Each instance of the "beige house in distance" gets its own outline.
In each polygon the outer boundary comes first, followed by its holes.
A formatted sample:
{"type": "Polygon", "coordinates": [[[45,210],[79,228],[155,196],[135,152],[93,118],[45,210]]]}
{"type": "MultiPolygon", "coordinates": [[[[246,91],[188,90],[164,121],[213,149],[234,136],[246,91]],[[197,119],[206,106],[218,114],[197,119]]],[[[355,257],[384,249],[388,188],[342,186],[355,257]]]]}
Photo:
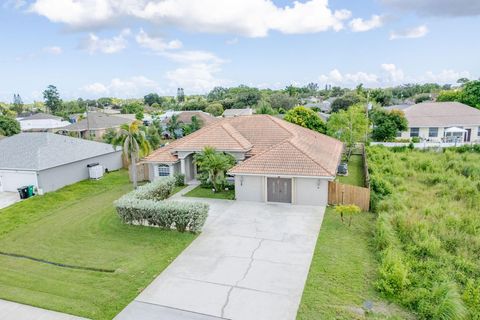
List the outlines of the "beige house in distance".
{"type": "Polygon", "coordinates": [[[438,142],[480,142],[480,110],[458,102],[425,102],[410,106],[402,110],[405,114],[405,116],[408,121],[408,131],[402,132],[397,138],[407,139],[418,137],[425,141],[438,142]]]}
{"type": "Polygon", "coordinates": [[[75,133],[77,137],[81,138],[85,138],[92,137],[97,140],[101,139],[108,129],[118,130],[122,124],[129,124],[135,121],[135,119],[106,114],[101,112],[89,112],[86,118],[81,120],[66,127],[62,128],[62,131],[70,133],[75,133]]]}
{"type": "Polygon", "coordinates": [[[305,205],[328,205],[328,181],[334,181],[344,145],[339,141],[327,136],[268,115],[254,115],[225,118],[215,122],[189,135],[155,151],[141,162],[148,173],[148,180],[152,181],[164,177],[173,175],[178,172],[185,174],[187,182],[196,179],[197,169],[193,161],[194,153],[202,151],[206,145],[235,156],[237,163],[228,173],[235,178],[235,194],[237,200],[264,202],[275,202],[305,205]]]}

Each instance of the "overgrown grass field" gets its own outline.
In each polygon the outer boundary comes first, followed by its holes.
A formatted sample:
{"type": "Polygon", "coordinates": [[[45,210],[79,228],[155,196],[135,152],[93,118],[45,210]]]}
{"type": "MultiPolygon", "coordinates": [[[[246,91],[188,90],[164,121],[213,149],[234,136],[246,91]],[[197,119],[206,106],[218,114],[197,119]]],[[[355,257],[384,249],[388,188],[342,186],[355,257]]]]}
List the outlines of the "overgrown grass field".
{"type": "Polygon", "coordinates": [[[372,246],[372,239],[375,217],[370,213],[362,213],[354,217],[351,227],[342,223],[339,216],[330,206],[326,210],[317,242],[302,300],[297,316],[297,320],[338,319],[411,319],[410,315],[394,304],[390,304],[383,299],[375,289],[374,283],[377,278],[377,264],[372,246]],[[367,314],[362,306],[367,301],[371,301],[373,305],[371,312],[367,314]]]}
{"type": "Polygon", "coordinates": [[[99,181],[84,181],[52,193],[32,198],[0,211],[0,251],[22,255],[68,265],[109,270],[114,272],[104,272],[67,268],[21,258],[0,255],[0,298],[94,319],[111,319],[127,305],[144,288],[196,237],[192,234],[173,231],[164,231],[154,228],[122,224],[115,211],[112,202],[132,189],[125,170],[109,174],[99,181]]]}
{"type": "Polygon", "coordinates": [[[442,152],[427,152],[404,149],[388,149],[381,147],[369,147],[368,152],[372,191],[373,207],[378,215],[375,229],[375,243],[380,263],[378,280],[375,285],[385,296],[407,307],[416,313],[420,319],[480,319],[480,154],[473,152],[459,153],[465,149],[449,150],[442,152]]]}

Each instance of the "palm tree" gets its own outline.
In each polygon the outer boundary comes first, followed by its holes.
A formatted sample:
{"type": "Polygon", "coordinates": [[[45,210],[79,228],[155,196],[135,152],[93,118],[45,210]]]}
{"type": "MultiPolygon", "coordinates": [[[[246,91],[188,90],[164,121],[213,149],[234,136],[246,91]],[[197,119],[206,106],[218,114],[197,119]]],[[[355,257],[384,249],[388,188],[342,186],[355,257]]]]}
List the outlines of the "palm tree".
{"type": "Polygon", "coordinates": [[[230,169],[235,163],[234,158],[230,155],[224,153],[218,152],[212,147],[205,147],[202,152],[195,154],[194,158],[194,162],[198,165],[201,171],[208,173],[208,181],[212,184],[215,191],[219,191],[222,185],[225,181],[225,175],[226,171],[230,169]]]}
{"type": "Polygon", "coordinates": [[[150,153],[151,147],[145,136],[145,132],[139,128],[140,122],[136,121],[129,125],[127,124],[122,125],[115,138],[112,143],[117,146],[120,145],[123,147],[123,153],[125,156],[131,167],[132,173],[132,177],[135,190],[138,184],[137,179],[137,174],[136,161],[150,153]]]}
{"type": "Polygon", "coordinates": [[[172,115],[169,122],[168,123],[167,127],[167,131],[170,132],[174,139],[178,139],[177,132],[180,128],[181,130],[181,125],[178,119],[178,115],[172,115]]]}

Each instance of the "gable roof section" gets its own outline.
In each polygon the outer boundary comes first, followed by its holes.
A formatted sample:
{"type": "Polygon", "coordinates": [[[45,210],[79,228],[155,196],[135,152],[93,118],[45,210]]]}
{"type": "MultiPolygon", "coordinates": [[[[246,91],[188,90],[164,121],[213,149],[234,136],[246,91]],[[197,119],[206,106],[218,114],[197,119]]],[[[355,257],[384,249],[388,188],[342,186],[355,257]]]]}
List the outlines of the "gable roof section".
{"type": "Polygon", "coordinates": [[[122,150],[120,149],[115,150],[113,146],[108,144],[49,133],[22,133],[0,140],[0,169],[33,170],[38,171],[86,159],[122,150]]]}
{"type": "Polygon", "coordinates": [[[267,115],[256,115],[231,118],[227,118],[199,130],[162,148],[158,149],[143,160],[147,162],[173,163],[179,161],[176,152],[181,151],[200,151],[206,146],[211,146],[221,151],[246,152],[247,159],[230,170],[230,174],[268,174],[310,176],[335,176],[343,148],[343,144],[339,141],[330,137],[267,115]]]}
{"type": "Polygon", "coordinates": [[[88,119],[83,119],[64,128],[67,131],[73,131],[98,130],[102,129],[115,128],[120,126],[123,124],[130,124],[136,120],[129,119],[122,117],[112,115],[108,115],[104,113],[98,112],[88,112],[88,119]]]}
{"type": "Polygon", "coordinates": [[[220,124],[206,127],[204,131],[185,141],[177,146],[175,150],[182,151],[201,151],[206,145],[223,151],[242,152],[247,152],[252,148],[252,144],[239,133],[232,125],[227,122],[223,122],[220,124]]]}
{"type": "Polygon", "coordinates": [[[458,102],[441,102],[431,103],[425,102],[423,103],[415,104],[403,110],[408,121],[408,127],[446,127],[457,126],[480,125],[480,110],[458,102]]]}

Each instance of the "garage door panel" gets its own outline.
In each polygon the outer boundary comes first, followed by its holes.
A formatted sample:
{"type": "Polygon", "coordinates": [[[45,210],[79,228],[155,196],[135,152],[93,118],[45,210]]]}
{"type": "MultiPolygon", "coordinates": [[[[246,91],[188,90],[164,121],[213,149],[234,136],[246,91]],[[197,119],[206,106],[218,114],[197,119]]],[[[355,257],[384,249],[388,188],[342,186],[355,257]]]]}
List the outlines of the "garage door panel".
{"type": "Polygon", "coordinates": [[[37,188],[37,178],[35,172],[13,171],[0,171],[0,191],[5,191],[16,192],[17,188],[28,185],[33,185],[37,188]]]}
{"type": "Polygon", "coordinates": [[[292,203],[292,179],[282,178],[267,178],[267,199],[269,202],[273,202],[292,203]]]}

